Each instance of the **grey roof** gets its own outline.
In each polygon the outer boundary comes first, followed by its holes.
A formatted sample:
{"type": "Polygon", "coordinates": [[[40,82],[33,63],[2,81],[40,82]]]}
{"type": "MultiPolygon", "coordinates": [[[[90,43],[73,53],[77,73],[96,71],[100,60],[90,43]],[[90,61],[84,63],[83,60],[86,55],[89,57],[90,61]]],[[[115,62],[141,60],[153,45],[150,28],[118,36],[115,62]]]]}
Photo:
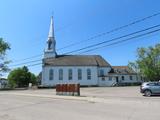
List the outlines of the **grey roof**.
{"type": "Polygon", "coordinates": [[[108,73],[113,74],[136,74],[136,72],[131,69],[127,66],[112,66],[112,68],[110,72],[108,73]]]}
{"type": "Polygon", "coordinates": [[[110,64],[104,59],[99,55],[59,55],[57,56],[55,57],[57,58],[47,58],[43,59],[43,63],[46,67],[48,65],[55,66],[93,66],[106,67],[110,67],[110,64]]]}

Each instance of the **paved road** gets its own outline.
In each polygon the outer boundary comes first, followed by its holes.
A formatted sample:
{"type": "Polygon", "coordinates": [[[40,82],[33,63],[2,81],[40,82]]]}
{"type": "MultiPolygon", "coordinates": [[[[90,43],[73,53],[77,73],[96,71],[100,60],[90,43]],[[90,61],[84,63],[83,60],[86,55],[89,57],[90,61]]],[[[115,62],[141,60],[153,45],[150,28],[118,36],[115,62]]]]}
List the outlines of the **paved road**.
{"type": "Polygon", "coordinates": [[[15,91],[0,91],[0,120],[71,120],[69,119],[76,120],[160,120],[160,116],[159,112],[160,106],[160,98],[159,96],[147,98],[142,96],[139,92],[139,87],[123,87],[105,88],[81,88],[81,94],[87,97],[81,97],[75,98],[68,100],[68,97],[55,97],[55,91],[51,89],[49,90],[37,90],[15,91]]]}

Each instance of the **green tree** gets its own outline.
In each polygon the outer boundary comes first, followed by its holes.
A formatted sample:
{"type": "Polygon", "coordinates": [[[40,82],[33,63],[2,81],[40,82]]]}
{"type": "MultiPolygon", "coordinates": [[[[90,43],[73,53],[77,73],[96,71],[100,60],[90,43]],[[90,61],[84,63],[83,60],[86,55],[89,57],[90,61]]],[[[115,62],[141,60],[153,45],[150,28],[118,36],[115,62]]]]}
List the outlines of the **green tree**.
{"type": "Polygon", "coordinates": [[[9,69],[7,66],[8,63],[9,65],[9,61],[7,61],[5,55],[6,57],[6,51],[10,49],[10,45],[6,42],[2,39],[4,38],[0,38],[0,74],[1,76],[3,72],[7,72],[9,69]]]}
{"type": "Polygon", "coordinates": [[[145,76],[146,80],[153,81],[159,81],[160,79],[160,44],[156,44],[156,45],[152,47],[153,46],[151,46],[147,48],[138,48],[137,51],[137,60],[133,63],[134,62],[129,63],[129,67],[130,66],[135,69],[136,69],[138,73],[140,73],[144,78],[145,76]]]}
{"type": "Polygon", "coordinates": [[[37,85],[37,79],[36,75],[30,72],[29,71],[30,77],[30,83],[34,84],[32,85],[37,85]]]}
{"type": "Polygon", "coordinates": [[[11,87],[27,87],[29,83],[32,83],[33,85],[36,84],[36,77],[33,73],[29,72],[28,68],[25,66],[24,67],[15,69],[9,73],[8,77],[9,83],[11,87]]]}

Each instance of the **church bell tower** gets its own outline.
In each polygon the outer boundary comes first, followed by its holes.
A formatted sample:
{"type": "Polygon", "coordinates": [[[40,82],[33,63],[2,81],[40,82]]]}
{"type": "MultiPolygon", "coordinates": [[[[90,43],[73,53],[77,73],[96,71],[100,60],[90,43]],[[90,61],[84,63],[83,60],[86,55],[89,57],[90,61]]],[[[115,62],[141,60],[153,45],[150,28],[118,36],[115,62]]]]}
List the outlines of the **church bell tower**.
{"type": "Polygon", "coordinates": [[[57,53],[56,55],[56,48],[55,50],[56,43],[54,35],[54,26],[53,21],[53,17],[52,15],[51,20],[49,31],[48,38],[46,43],[46,47],[44,53],[44,58],[47,58],[56,57],[57,53]]]}

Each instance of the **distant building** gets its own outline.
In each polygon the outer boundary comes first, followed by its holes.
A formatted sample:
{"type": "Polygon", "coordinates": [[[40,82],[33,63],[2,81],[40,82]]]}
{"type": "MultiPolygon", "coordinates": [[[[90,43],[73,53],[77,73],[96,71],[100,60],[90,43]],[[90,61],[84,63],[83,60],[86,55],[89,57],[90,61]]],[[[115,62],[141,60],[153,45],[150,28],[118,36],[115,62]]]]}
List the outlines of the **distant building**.
{"type": "Polygon", "coordinates": [[[108,74],[109,80],[115,81],[115,84],[118,85],[127,85],[137,83],[141,83],[142,81],[140,76],[134,71],[127,66],[112,66],[112,68],[110,72],[108,74]]]}
{"type": "Polygon", "coordinates": [[[122,82],[124,83],[125,82],[129,83],[134,82],[139,82],[138,78],[136,73],[125,66],[112,66],[103,58],[99,55],[57,55],[55,47],[56,47],[56,43],[54,35],[53,22],[53,17],[52,17],[49,31],[46,49],[45,48],[44,54],[42,70],[42,76],[41,85],[45,87],[54,86],[59,83],[80,83],[81,86],[113,86],[118,84],[122,82]]]}
{"type": "Polygon", "coordinates": [[[4,78],[0,78],[0,89],[5,88],[6,88],[8,84],[8,80],[4,78]]]}

